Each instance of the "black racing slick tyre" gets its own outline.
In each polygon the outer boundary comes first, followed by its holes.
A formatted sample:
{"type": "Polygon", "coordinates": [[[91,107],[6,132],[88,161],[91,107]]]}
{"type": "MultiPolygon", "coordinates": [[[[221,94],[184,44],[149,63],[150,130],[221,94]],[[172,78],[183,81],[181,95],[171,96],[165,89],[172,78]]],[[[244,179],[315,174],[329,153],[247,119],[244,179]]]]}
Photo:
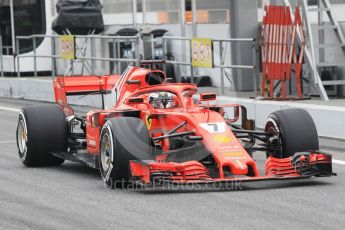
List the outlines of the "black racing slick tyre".
{"type": "Polygon", "coordinates": [[[114,188],[125,188],[129,185],[129,181],[131,176],[130,171],[130,161],[139,159],[136,156],[141,153],[151,154],[151,145],[149,133],[147,127],[140,119],[131,117],[121,117],[110,119],[105,123],[101,131],[101,137],[99,151],[99,166],[102,177],[107,186],[114,188]]]}
{"type": "Polygon", "coordinates": [[[315,126],[314,122],[312,118],[308,112],[302,109],[286,109],[272,113],[269,117],[265,127],[265,132],[274,133],[278,138],[280,148],[277,152],[273,154],[274,157],[283,158],[289,157],[297,152],[301,152],[313,150],[319,150],[319,143],[317,130],[315,126]]]}
{"type": "Polygon", "coordinates": [[[63,152],[67,150],[68,134],[68,127],[65,115],[60,106],[56,105],[42,105],[38,106],[27,107],[22,109],[19,115],[16,134],[16,138],[19,156],[23,164],[30,167],[49,166],[56,166],[61,165],[64,161],[64,159],[59,158],[50,154],[53,152],[63,152]]]}

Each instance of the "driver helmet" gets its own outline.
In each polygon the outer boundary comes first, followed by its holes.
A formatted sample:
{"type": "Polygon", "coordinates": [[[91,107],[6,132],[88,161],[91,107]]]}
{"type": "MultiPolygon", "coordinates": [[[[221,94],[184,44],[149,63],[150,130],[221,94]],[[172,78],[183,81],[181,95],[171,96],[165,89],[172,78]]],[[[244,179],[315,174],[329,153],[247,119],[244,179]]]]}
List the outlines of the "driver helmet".
{"type": "Polygon", "coordinates": [[[151,93],[149,96],[149,103],[155,108],[170,108],[175,106],[175,101],[174,97],[177,97],[173,94],[168,92],[160,92],[156,93],[151,93]]]}

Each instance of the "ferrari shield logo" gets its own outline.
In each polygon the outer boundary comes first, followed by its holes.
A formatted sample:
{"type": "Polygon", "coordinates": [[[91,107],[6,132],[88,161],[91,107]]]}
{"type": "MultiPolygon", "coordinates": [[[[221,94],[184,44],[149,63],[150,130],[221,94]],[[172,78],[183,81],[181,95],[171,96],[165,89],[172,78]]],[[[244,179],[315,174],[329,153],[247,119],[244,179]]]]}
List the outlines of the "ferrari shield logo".
{"type": "Polygon", "coordinates": [[[146,125],[149,131],[151,129],[152,121],[153,120],[149,119],[149,114],[147,114],[146,117],[145,121],[146,119],[146,125]]]}

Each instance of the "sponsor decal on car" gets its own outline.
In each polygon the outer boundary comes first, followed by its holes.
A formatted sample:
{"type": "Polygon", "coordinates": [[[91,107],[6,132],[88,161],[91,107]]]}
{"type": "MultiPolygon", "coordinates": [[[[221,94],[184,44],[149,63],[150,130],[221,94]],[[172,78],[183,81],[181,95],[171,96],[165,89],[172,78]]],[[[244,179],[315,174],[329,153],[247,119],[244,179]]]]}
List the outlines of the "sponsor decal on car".
{"type": "Polygon", "coordinates": [[[96,146],[96,141],[93,139],[89,139],[88,144],[90,146],[96,146]]]}
{"type": "Polygon", "coordinates": [[[225,144],[226,145],[221,145],[218,147],[219,151],[223,152],[236,151],[241,151],[240,148],[241,147],[237,145],[233,146],[235,145],[231,145],[225,144]]]}
{"type": "Polygon", "coordinates": [[[243,154],[243,152],[239,151],[234,151],[232,152],[225,152],[222,154],[226,157],[231,157],[242,156],[243,154]]]}
{"type": "Polygon", "coordinates": [[[233,141],[233,138],[229,136],[223,135],[214,135],[212,139],[214,139],[212,140],[218,143],[229,143],[233,141]]]}

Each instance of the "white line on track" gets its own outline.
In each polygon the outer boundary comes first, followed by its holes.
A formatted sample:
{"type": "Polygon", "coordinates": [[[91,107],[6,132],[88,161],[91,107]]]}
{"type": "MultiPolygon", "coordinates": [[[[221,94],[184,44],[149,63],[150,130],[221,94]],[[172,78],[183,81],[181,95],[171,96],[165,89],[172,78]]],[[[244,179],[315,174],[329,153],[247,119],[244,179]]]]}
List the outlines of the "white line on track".
{"type": "Polygon", "coordinates": [[[14,141],[0,141],[0,144],[6,144],[11,143],[15,143],[17,141],[12,140],[14,141]]]}
{"type": "Polygon", "coordinates": [[[0,106],[0,110],[2,110],[14,112],[20,112],[20,109],[13,108],[0,106]]]}
{"type": "Polygon", "coordinates": [[[345,161],[340,160],[332,159],[332,163],[338,164],[345,165],[345,161]]]}
{"type": "MultiPolygon", "coordinates": [[[[13,112],[18,112],[16,113],[20,112],[20,109],[13,108],[0,106],[0,110],[10,111],[13,112]]],[[[332,163],[337,164],[345,165],[345,161],[334,159],[332,159],[332,163]]],[[[0,144],[7,143],[13,143],[16,141],[0,141],[0,144]]]]}

